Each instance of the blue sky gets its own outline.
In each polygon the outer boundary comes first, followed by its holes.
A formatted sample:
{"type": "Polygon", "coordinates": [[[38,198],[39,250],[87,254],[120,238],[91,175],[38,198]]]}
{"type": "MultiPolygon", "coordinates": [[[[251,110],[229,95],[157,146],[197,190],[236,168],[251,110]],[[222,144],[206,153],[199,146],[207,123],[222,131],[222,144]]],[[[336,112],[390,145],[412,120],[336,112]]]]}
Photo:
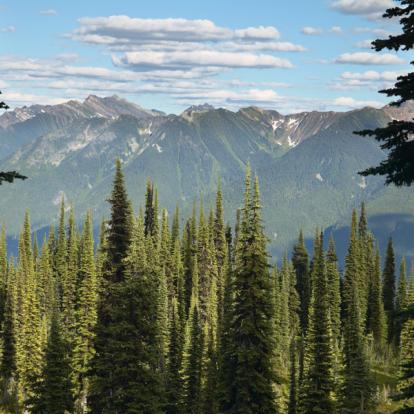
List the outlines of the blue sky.
{"type": "Polygon", "coordinates": [[[262,0],[212,0],[206,1],[168,0],[135,1],[131,0],[45,1],[15,0],[0,2],[0,85],[4,99],[12,107],[37,103],[52,104],[74,99],[82,100],[90,94],[105,96],[116,94],[146,107],[177,113],[189,106],[206,102],[231,109],[251,105],[276,109],[283,113],[314,110],[347,110],[367,105],[380,106],[388,101],[376,91],[392,84],[398,74],[408,72],[408,53],[374,52],[369,47],[369,41],[399,31],[398,25],[380,18],[381,12],[393,4],[392,0],[302,0],[293,2],[262,0]]]}

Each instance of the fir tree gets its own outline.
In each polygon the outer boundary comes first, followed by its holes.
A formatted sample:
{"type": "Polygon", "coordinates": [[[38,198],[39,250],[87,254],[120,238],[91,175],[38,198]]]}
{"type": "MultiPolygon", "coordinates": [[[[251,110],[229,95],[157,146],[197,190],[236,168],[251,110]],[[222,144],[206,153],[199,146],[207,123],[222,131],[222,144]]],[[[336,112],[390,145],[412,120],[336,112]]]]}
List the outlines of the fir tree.
{"type": "Polygon", "coordinates": [[[298,241],[295,245],[293,251],[292,262],[296,273],[297,289],[300,299],[300,319],[302,332],[306,333],[308,312],[310,300],[310,291],[309,266],[308,253],[304,241],[303,231],[301,229],[298,241]]]}
{"type": "Polygon", "coordinates": [[[166,405],[165,410],[167,414],[180,414],[182,411],[182,399],[183,385],[181,375],[180,375],[182,359],[181,360],[183,339],[177,299],[173,297],[172,304],[171,315],[170,332],[168,356],[168,365],[166,387],[166,405]]]}
{"type": "Polygon", "coordinates": [[[347,299],[345,303],[344,338],[344,378],[341,395],[341,412],[345,414],[367,413],[372,405],[373,389],[369,373],[369,368],[365,353],[359,307],[359,298],[357,292],[357,285],[356,281],[351,279],[344,287],[344,295],[347,299]]]}
{"type": "Polygon", "coordinates": [[[72,411],[74,406],[71,387],[70,376],[70,367],[68,353],[68,349],[63,338],[58,317],[56,312],[52,319],[50,336],[46,350],[45,361],[45,365],[42,374],[42,380],[37,389],[36,396],[31,401],[31,413],[36,414],[65,414],[72,411]]]}
{"type": "Polygon", "coordinates": [[[254,185],[253,196],[250,195],[250,172],[248,171],[246,178],[245,202],[237,247],[234,286],[234,300],[231,333],[232,349],[234,353],[231,357],[233,368],[234,378],[227,391],[226,407],[222,407],[222,411],[230,413],[255,413],[259,412],[266,414],[276,413],[275,395],[272,384],[274,380],[271,363],[273,350],[272,329],[272,304],[271,289],[266,250],[266,241],[261,220],[259,188],[257,178],[254,185]]]}
{"type": "MultiPolygon", "coordinates": [[[[398,186],[405,185],[410,185],[414,180],[414,144],[411,138],[414,131],[414,122],[411,120],[392,120],[387,126],[378,128],[374,130],[366,130],[358,133],[362,135],[374,136],[376,140],[383,142],[381,148],[387,151],[388,157],[377,166],[366,169],[366,170],[360,173],[365,176],[372,175],[384,175],[386,179],[386,184],[393,183],[398,186]]],[[[387,19],[399,19],[399,22],[402,27],[402,33],[389,35],[387,39],[378,39],[371,43],[377,52],[386,49],[398,51],[399,49],[407,51],[413,48],[413,41],[414,29],[412,24],[414,13],[414,5],[412,0],[399,0],[402,7],[396,6],[391,7],[384,13],[383,17],[387,19]]],[[[391,105],[399,107],[404,103],[414,99],[414,73],[412,72],[398,77],[394,87],[379,91],[390,97],[398,97],[398,100],[391,103],[391,105]]]]}
{"type": "Polygon", "coordinates": [[[202,402],[202,377],[203,347],[204,341],[202,323],[200,317],[198,295],[199,290],[198,279],[198,270],[197,258],[195,258],[193,274],[193,289],[188,319],[185,330],[183,361],[183,374],[184,388],[183,403],[184,413],[193,414],[197,414],[201,412],[202,402]]]}
{"type": "Polygon", "coordinates": [[[384,308],[387,316],[388,326],[388,339],[390,342],[393,336],[395,327],[394,323],[395,313],[395,293],[396,289],[395,266],[395,259],[393,245],[392,240],[390,237],[387,247],[386,255],[383,274],[383,288],[382,288],[384,308]]]}
{"type": "Polygon", "coordinates": [[[411,275],[409,287],[407,292],[403,318],[405,319],[402,325],[400,344],[400,356],[399,367],[398,392],[395,398],[399,403],[399,407],[394,412],[398,414],[411,414],[414,410],[414,349],[413,345],[414,341],[414,275],[411,275]]]}
{"type": "Polygon", "coordinates": [[[330,314],[330,294],[327,277],[325,260],[322,248],[322,233],[318,244],[317,256],[313,258],[313,285],[309,316],[309,326],[306,340],[307,344],[307,353],[308,365],[305,375],[300,404],[300,412],[305,414],[320,413],[324,413],[328,414],[337,412],[336,405],[334,371],[334,353],[330,314]]]}
{"type": "Polygon", "coordinates": [[[382,297],[381,272],[380,255],[378,249],[377,249],[375,257],[372,264],[372,275],[370,287],[369,304],[368,308],[367,329],[368,333],[372,333],[375,347],[379,351],[383,351],[386,343],[387,335],[387,330],[386,319],[382,297]]]}
{"type": "Polygon", "coordinates": [[[127,298],[125,294],[125,282],[126,258],[130,247],[131,239],[131,229],[132,217],[131,208],[126,191],[120,160],[116,164],[116,170],[112,194],[109,200],[111,207],[111,217],[107,237],[106,258],[103,270],[102,281],[98,303],[97,322],[95,344],[96,354],[92,362],[91,407],[93,412],[108,412],[117,413],[126,412],[130,399],[136,395],[136,389],[130,394],[126,392],[128,387],[134,379],[119,373],[125,361],[135,353],[135,346],[131,349],[126,349],[127,321],[131,315],[125,312],[127,298]]]}
{"type": "Polygon", "coordinates": [[[86,399],[88,391],[88,380],[87,375],[90,368],[90,363],[95,353],[93,346],[94,336],[97,317],[97,304],[98,294],[94,255],[94,246],[92,228],[92,216],[88,211],[83,228],[82,242],[80,248],[80,263],[78,277],[79,283],[78,288],[76,312],[75,336],[73,346],[71,366],[72,370],[71,376],[73,384],[77,408],[78,413],[85,411],[86,405],[86,399]]]}
{"type": "Polygon", "coordinates": [[[396,298],[396,302],[395,307],[396,311],[395,326],[395,341],[396,345],[399,345],[399,342],[401,330],[401,322],[403,310],[404,310],[406,305],[407,287],[406,262],[404,257],[403,257],[400,264],[400,269],[398,287],[396,298]]]}

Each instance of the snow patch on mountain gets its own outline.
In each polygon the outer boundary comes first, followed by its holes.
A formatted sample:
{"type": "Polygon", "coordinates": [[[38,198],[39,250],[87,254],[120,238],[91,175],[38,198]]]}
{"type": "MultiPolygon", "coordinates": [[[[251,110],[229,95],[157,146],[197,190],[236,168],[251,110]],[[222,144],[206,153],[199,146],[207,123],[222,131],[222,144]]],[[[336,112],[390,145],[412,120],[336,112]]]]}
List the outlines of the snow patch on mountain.
{"type": "Polygon", "coordinates": [[[366,177],[362,177],[360,184],[359,182],[358,185],[359,187],[363,189],[364,189],[368,186],[367,185],[366,177]]]}
{"type": "Polygon", "coordinates": [[[157,148],[155,149],[159,152],[157,153],[162,153],[162,151],[163,151],[161,146],[159,144],[155,143],[156,144],[152,144],[152,147],[157,148]]]}

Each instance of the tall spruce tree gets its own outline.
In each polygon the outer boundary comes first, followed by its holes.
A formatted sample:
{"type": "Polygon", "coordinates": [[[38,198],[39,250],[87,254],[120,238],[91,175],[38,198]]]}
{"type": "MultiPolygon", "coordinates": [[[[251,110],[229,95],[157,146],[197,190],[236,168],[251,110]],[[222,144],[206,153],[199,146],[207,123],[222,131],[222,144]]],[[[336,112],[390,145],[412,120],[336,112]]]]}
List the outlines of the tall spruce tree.
{"type": "Polygon", "coordinates": [[[388,339],[390,342],[393,337],[395,328],[394,320],[395,318],[395,298],[396,288],[395,265],[395,258],[392,240],[391,237],[388,242],[385,261],[383,273],[383,288],[382,288],[384,308],[387,316],[388,326],[388,339]]]}
{"type": "Polygon", "coordinates": [[[90,363],[95,353],[93,344],[97,319],[97,309],[98,291],[94,253],[94,245],[92,227],[92,215],[88,211],[84,224],[81,244],[80,249],[80,263],[78,275],[77,304],[75,314],[76,319],[75,326],[75,334],[71,359],[71,377],[73,385],[74,394],[76,401],[77,412],[86,412],[89,382],[87,374],[90,368],[90,363]]]}
{"type": "MultiPolygon", "coordinates": [[[[414,132],[414,122],[411,120],[392,120],[387,126],[378,128],[374,130],[366,130],[358,133],[362,135],[374,136],[376,140],[382,142],[381,147],[387,151],[388,157],[377,166],[366,169],[366,170],[360,173],[365,176],[372,175],[381,175],[385,176],[387,184],[393,183],[398,186],[407,185],[411,185],[414,180],[414,142],[411,138],[414,132]]],[[[387,39],[378,39],[371,43],[376,51],[382,51],[383,49],[408,51],[413,49],[414,26],[412,22],[414,17],[414,5],[412,0],[399,0],[400,6],[394,5],[387,9],[383,16],[385,19],[398,19],[402,29],[402,33],[389,35],[387,39]]],[[[400,106],[406,102],[414,100],[414,73],[412,72],[405,75],[398,76],[394,87],[379,91],[389,97],[399,97],[396,101],[392,102],[391,106],[400,106]]]]}
{"type": "Polygon", "coordinates": [[[353,212],[350,238],[348,252],[345,263],[345,278],[343,288],[344,318],[343,323],[343,328],[344,346],[343,350],[344,366],[344,377],[341,394],[341,412],[344,414],[366,413],[372,405],[373,390],[366,354],[363,334],[364,326],[360,313],[361,297],[359,290],[361,281],[360,264],[360,255],[357,231],[356,211],[353,212]]]}
{"type": "Polygon", "coordinates": [[[233,356],[231,355],[234,377],[228,388],[224,406],[220,407],[224,413],[254,413],[273,414],[277,412],[273,384],[274,379],[271,363],[273,350],[272,325],[272,303],[270,279],[266,248],[266,238],[262,224],[259,187],[257,178],[255,181],[252,196],[250,188],[250,172],[248,169],[246,177],[246,186],[242,220],[237,245],[234,285],[234,301],[231,328],[233,356]]]}
{"type": "Polygon", "coordinates": [[[309,328],[307,334],[307,359],[309,364],[306,371],[301,393],[300,412],[304,414],[324,413],[328,414],[337,412],[335,391],[336,391],[334,376],[334,352],[330,312],[330,293],[327,276],[325,259],[322,247],[323,243],[322,234],[318,243],[317,257],[313,257],[313,285],[309,316],[309,328]]]}
{"type": "Polygon", "coordinates": [[[414,276],[412,273],[411,277],[405,303],[403,316],[404,320],[402,327],[400,341],[400,354],[399,367],[398,392],[395,398],[399,403],[399,407],[394,412],[397,414],[409,414],[414,412],[414,335],[414,276]]]}
{"type": "Polygon", "coordinates": [[[370,285],[367,322],[367,332],[372,334],[375,348],[378,352],[382,352],[385,348],[387,337],[387,326],[382,294],[380,254],[378,249],[377,249],[372,265],[372,275],[370,285]]]}
{"type": "Polygon", "coordinates": [[[106,258],[103,271],[97,315],[96,337],[94,342],[96,353],[92,362],[91,395],[91,408],[93,413],[110,412],[117,414],[127,411],[129,400],[133,395],[126,394],[126,390],[134,379],[122,372],[123,366],[123,358],[127,358],[135,352],[135,347],[126,350],[127,320],[131,315],[125,312],[128,303],[125,294],[126,266],[125,259],[129,251],[131,240],[132,215],[130,203],[126,192],[120,159],[116,161],[116,170],[112,194],[109,200],[111,207],[111,216],[107,235],[106,258]]]}
{"type": "Polygon", "coordinates": [[[296,273],[297,289],[300,299],[300,319],[302,331],[304,333],[306,332],[307,324],[308,311],[310,300],[310,291],[309,268],[309,264],[308,253],[304,241],[303,231],[301,229],[299,236],[299,238],[293,249],[292,262],[296,273]]]}
{"type": "Polygon", "coordinates": [[[72,385],[70,379],[70,365],[67,345],[63,338],[60,326],[59,318],[56,311],[52,318],[50,335],[45,356],[45,363],[42,374],[42,379],[36,391],[36,396],[30,402],[32,414],[66,414],[73,411],[74,405],[72,394],[72,385]]]}

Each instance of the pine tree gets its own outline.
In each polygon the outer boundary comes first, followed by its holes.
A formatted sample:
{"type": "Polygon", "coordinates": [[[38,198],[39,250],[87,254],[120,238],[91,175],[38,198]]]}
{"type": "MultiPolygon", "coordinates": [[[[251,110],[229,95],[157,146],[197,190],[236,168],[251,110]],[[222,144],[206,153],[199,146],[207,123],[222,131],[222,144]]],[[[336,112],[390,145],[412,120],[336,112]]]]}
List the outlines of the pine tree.
{"type": "Polygon", "coordinates": [[[45,359],[45,365],[42,374],[42,380],[37,389],[36,396],[30,402],[32,407],[30,412],[34,414],[65,414],[72,411],[74,406],[72,395],[70,376],[70,366],[68,352],[68,348],[63,338],[60,325],[59,318],[56,312],[52,318],[50,337],[47,345],[45,359]]]}
{"type": "Polygon", "coordinates": [[[94,255],[94,245],[92,229],[92,217],[90,212],[88,212],[84,224],[81,244],[80,249],[80,263],[78,277],[78,284],[75,331],[75,335],[71,360],[71,366],[72,370],[71,375],[76,403],[77,408],[77,412],[84,412],[86,407],[86,398],[88,391],[89,382],[87,377],[90,367],[90,363],[95,353],[93,346],[95,328],[97,320],[97,307],[98,291],[94,255]]]}
{"type": "Polygon", "coordinates": [[[195,257],[193,273],[193,289],[188,319],[185,330],[183,361],[183,374],[184,388],[183,403],[184,413],[193,414],[197,414],[201,412],[202,402],[202,377],[203,347],[204,341],[202,323],[200,317],[198,295],[199,297],[198,270],[197,258],[195,257]]]}
{"type": "Polygon", "coordinates": [[[304,241],[303,231],[301,229],[298,241],[295,245],[293,251],[292,262],[296,273],[297,289],[300,299],[300,319],[302,332],[306,333],[308,312],[310,300],[310,294],[309,266],[308,253],[304,241]]]}
{"type": "Polygon", "coordinates": [[[409,414],[413,412],[414,408],[414,349],[413,345],[414,341],[414,276],[412,273],[410,280],[408,291],[406,296],[406,300],[403,317],[404,319],[402,326],[400,342],[400,353],[398,387],[398,392],[395,398],[399,403],[398,409],[394,411],[397,414],[409,414]]]}
{"type": "Polygon", "coordinates": [[[400,337],[401,329],[402,313],[406,306],[407,286],[406,263],[404,256],[403,257],[400,264],[400,269],[398,287],[396,298],[395,309],[395,331],[394,335],[396,344],[398,347],[400,337]]]}
{"type": "Polygon", "coordinates": [[[322,413],[328,414],[337,412],[336,404],[334,372],[334,351],[331,324],[330,311],[330,292],[328,284],[325,260],[322,247],[323,246],[322,233],[317,244],[318,248],[316,252],[317,256],[313,258],[313,285],[309,316],[309,324],[306,341],[307,345],[306,349],[308,353],[307,357],[309,366],[306,369],[300,404],[300,412],[305,414],[322,413]]]}
{"type": "Polygon", "coordinates": [[[125,189],[124,178],[119,159],[116,164],[116,170],[112,194],[109,201],[111,205],[111,217],[107,237],[106,258],[103,270],[102,281],[98,303],[96,337],[94,342],[96,353],[92,362],[91,395],[91,404],[92,412],[110,412],[117,413],[126,412],[130,399],[136,395],[135,389],[130,396],[126,391],[133,378],[126,378],[124,373],[120,374],[123,364],[122,359],[128,359],[135,351],[135,347],[131,349],[125,349],[127,338],[127,318],[131,316],[124,311],[128,300],[125,295],[126,265],[125,259],[129,251],[131,240],[131,231],[132,215],[130,203],[125,189]]]}
{"type": "Polygon", "coordinates": [[[7,274],[7,254],[6,235],[6,231],[4,226],[2,226],[0,236],[0,325],[1,327],[4,319],[5,304],[6,300],[7,274]]]}
{"type": "MultiPolygon", "coordinates": [[[[413,166],[414,154],[414,147],[411,138],[414,131],[414,122],[411,120],[392,120],[387,126],[378,128],[374,130],[368,130],[357,132],[361,135],[374,136],[376,140],[384,143],[380,146],[387,152],[388,157],[377,166],[369,168],[359,174],[366,176],[371,175],[384,175],[386,179],[387,184],[393,183],[398,186],[405,185],[411,185],[414,180],[414,170],[413,166]]],[[[399,22],[402,27],[402,33],[393,34],[384,39],[378,39],[371,43],[377,52],[386,49],[397,51],[400,50],[410,51],[413,47],[413,40],[414,31],[412,22],[414,14],[414,5],[412,0],[399,0],[401,7],[393,3],[391,8],[390,6],[382,16],[387,19],[399,19],[399,22]]],[[[398,100],[391,103],[390,105],[399,107],[404,103],[414,99],[414,74],[412,72],[405,75],[399,75],[394,87],[379,91],[390,97],[398,97],[398,100]]]]}
{"type": "Polygon", "coordinates": [[[388,243],[384,267],[383,276],[383,289],[382,287],[384,308],[387,316],[388,326],[388,339],[390,342],[393,337],[394,332],[395,328],[394,320],[395,316],[395,294],[396,288],[395,265],[395,259],[393,245],[391,237],[388,243]]]}
{"type": "Polygon", "coordinates": [[[177,299],[173,298],[172,302],[170,330],[168,357],[168,365],[166,387],[166,405],[165,410],[167,414],[180,414],[182,411],[182,399],[183,385],[180,373],[182,360],[182,347],[183,341],[181,325],[177,299]]]}
{"type": "MultiPolygon", "coordinates": [[[[369,374],[369,368],[365,353],[359,307],[359,298],[357,292],[357,284],[355,280],[350,279],[344,286],[344,296],[346,299],[345,305],[344,336],[344,378],[341,395],[341,412],[344,414],[352,414],[368,412],[372,404],[373,390],[372,383],[369,374]]],[[[352,258],[348,258],[348,263],[352,262],[352,258]]],[[[352,234],[351,236],[351,246],[352,244],[352,234]]]]}
{"type": "Polygon", "coordinates": [[[266,247],[266,240],[261,220],[259,186],[256,178],[252,197],[250,193],[250,173],[248,169],[246,180],[246,186],[244,208],[237,247],[234,286],[234,302],[231,329],[233,354],[231,358],[233,366],[234,378],[227,391],[226,407],[221,407],[223,412],[234,413],[256,413],[271,414],[276,413],[275,394],[273,388],[273,375],[271,363],[273,351],[272,328],[272,303],[270,277],[268,267],[266,247]]]}
{"type": "Polygon", "coordinates": [[[368,333],[372,333],[376,350],[380,352],[383,351],[386,343],[387,335],[386,315],[385,314],[382,296],[381,273],[380,254],[378,248],[372,264],[372,275],[370,287],[369,304],[368,308],[367,329],[368,333]]]}
{"type": "Polygon", "coordinates": [[[330,314],[332,334],[334,342],[338,348],[341,335],[341,321],[340,317],[341,313],[340,279],[337,263],[337,257],[333,238],[331,237],[329,241],[329,245],[326,257],[326,268],[327,276],[328,294],[330,305],[330,314]]]}
{"type": "Polygon", "coordinates": [[[37,294],[37,283],[34,268],[31,235],[31,229],[29,213],[27,211],[25,215],[24,223],[19,245],[19,259],[17,268],[18,290],[18,306],[16,318],[16,370],[22,394],[22,399],[25,401],[35,396],[36,388],[41,375],[43,358],[42,337],[42,326],[40,306],[37,294]]]}

